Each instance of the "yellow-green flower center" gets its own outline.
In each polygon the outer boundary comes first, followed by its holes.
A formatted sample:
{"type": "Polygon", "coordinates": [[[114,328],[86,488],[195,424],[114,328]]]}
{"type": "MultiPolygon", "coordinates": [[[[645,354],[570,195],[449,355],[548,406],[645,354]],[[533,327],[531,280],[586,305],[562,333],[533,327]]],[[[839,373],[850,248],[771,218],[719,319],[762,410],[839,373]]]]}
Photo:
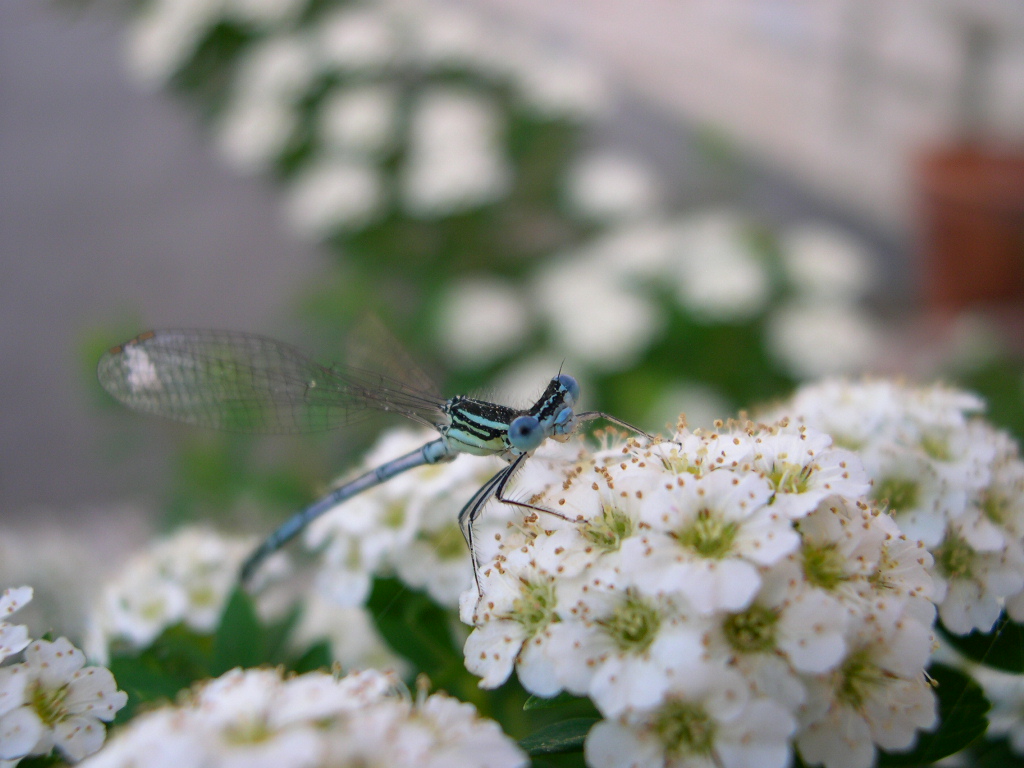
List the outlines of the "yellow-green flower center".
{"type": "Polygon", "coordinates": [[[707,508],[701,508],[687,526],[677,531],[674,535],[681,545],[690,549],[707,558],[722,559],[730,553],[739,528],[737,522],[727,520],[721,515],[707,508]]]}
{"type": "Polygon", "coordinates": [[[671,701],[661,708],[653,727],[664,748],[667,758],[683,759],[689,756],[706,756],[711,754],[715,740],[715,723],[701,705],[681,701],[671,701]]]}
{"type": "Polygon", "coordinates": [[[839,677],[836,693],[838,699],[852,708],[859,710],[864,706],[873,690],[884,684],[886,680],[886,673],[869,659],[870,654],[865,648],[852,654],[836,673],[839,677]]]}
{"type": "Polygon", "coordinates": [[[661,621],[660,614],[652,604],[630,593],[611,615],[597,622],[611,638],[621,651],[632,653],[642,653],[651,645],[657,635],[661,621]]]}
{"type": "Polygon", "coordinates": [[[834,543],[818,544],[806,542],[802,549],[804,571],[807,578],[812,584],[827,590],[832,590],[848,579],[846,571],[846,559],[834,543]]]}
{"type": "Polygon", "coordinates": [[[880,480],[875,486],[873,495],[876,501],[887,504],[889,511],[895,513],[915,508],[919,503],[920,487],[916,480],[896,477],[887,477],[880,480]]]}
{"type": "Polygon", "coordinates": [[[723,623],[724,632],[729,645],[735,650],[742,653],[766,652],[775,649],[775,631],[779,616],[777,610],[757,605],[753,605],[744,612],[732,614],[723,623]]]}
{"type": "Polygon", "coordinates": [[[599,517],[590,521],[582,529],[583,536],[594,545],[608,552],[617,551],[623,539],[628,538],[633,532],[633,521],[629,516],[614,506],[605,504],[599,517]]]}
{"type": "Polygon", "coordinates": [[[68,693],[68,689],[66,685],[56,689],[46,689],[37,680],[28,696],[31,707],[43,723],[52,728],[66,718],[68,714],[65,708],[64,703],[68,693]]]}
{"type": "Polygon", "coordinates": [[[556,600],[554,585],[548,581],[533,582],[528,580],[521,580],[520,585],[520,596],[513,601],[512,612],[515,619],[524,627],[528,636],[532,636],[543,629],[552,621],[556,600]]]}
{"type": "Polygon", "coordinates": [[[945,539],[935,554],[936,565],[942,574],[950,580],[961,579],[970,579],[972,575],[972,568],[975,552],[965,540],[952,531],[948,531],[945,539]]]}
{"type": "Polygon", "coordinates": [[[805,466],[787,462],[775,462],[766,477],[776,492],[796,494],[806,492],[809,487],[809,480],[813,470],[811,466],[805,466]]]}

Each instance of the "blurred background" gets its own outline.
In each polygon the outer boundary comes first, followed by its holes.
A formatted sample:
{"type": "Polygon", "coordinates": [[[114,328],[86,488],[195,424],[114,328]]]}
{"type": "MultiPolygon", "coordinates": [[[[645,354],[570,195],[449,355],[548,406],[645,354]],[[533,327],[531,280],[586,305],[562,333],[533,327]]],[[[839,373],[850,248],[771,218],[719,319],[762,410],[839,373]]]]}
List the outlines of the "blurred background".
{"type": "Polygon", "coordinates": [[[994,421],[1024,434],[1024,368],[1024,7],[1011,0],[651,0],[641,6],[621,0],[365,0],[149,0],[135,3],[9,0],[0,6],[0,570],[4,583],[44,583],[55,567],[94,579],[154,531],[197,519],[250,531],[267,531],[352,464],[384,422],[336,436],[255,439],[200,433],[125,413],[95,385],[94,366],[102,350],[149,327],[214,327],[260,332],[300,343],[326,362],[346,359],[348,332],[368,313],[378,317],[446,393],[473,392],[519,405],[532,401],[560,365],[581,378],[586,403],[656,431],[683,412],[695,427],[785,395],[801,380],[872,373],[960,383],[986,396],[994,421]]]}

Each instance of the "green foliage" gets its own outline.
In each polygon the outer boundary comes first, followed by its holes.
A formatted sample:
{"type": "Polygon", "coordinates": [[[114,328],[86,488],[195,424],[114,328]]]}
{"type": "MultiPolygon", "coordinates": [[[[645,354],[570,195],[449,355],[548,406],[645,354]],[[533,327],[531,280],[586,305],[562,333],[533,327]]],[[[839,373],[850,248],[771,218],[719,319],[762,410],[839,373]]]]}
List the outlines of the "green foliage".
{"type": "Polygon", "coordinates": [[[598,718],[574,718],[554,723],[535,732],[528,737],[521,740],[520,745],[531,756],[581,751],[587,734],[592,726],[597,722],[598,718]]]}

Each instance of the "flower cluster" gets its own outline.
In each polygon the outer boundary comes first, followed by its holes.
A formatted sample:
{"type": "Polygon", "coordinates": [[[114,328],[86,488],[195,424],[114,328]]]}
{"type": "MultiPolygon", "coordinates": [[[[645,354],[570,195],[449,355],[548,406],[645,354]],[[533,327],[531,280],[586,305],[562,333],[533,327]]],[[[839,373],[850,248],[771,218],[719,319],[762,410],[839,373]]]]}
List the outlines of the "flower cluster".
{"type": "Polygon", "coordinates": [[[864,502],[869,480],[855,454],[833,446],[830,437],[805,427],[732,423],[713,432],[680,430],[674,439],[645,446],[634,440],[612,443],[593,453],[577,442],[539,451],[517,480],[519,492],[529,489],[538,511],[502,532],[497,553],[481,570],[481,595],[474,588],[464,593],[460,615],[475,628],[465,644],[466,665],[489,688],[501,685],[515,668],[522,685],[539,697],[563,691],[590,697],[606,719],[592,729],[586,743],[587,760],[596,768],[701,764],[787,766],[794,742],[805,761],[833,768],[867,768],[879,748],[902,751],[936,720],[935,698],[922,672],[932,650],[931,557],[918,543],[905,539],[891,518],[864,502]]]}
{"type": "MultiPolygon", "coordinates": [[[[97,751],[103,743],[106,732],[103,722],[110,722],[127,701],[127,694],[118,690],[111,672],[103,667],[85,666],[85,655],[63,636],[52,642],[44,640],[29,641],[27,627],[0,622],[0,652],[5,658],[24,650],[24,661],[0,668],[0,761],[5,766],[15,766],[23,757],[48,755],[56,749],[66,760],[77,761],[97,751]]],[[[32,599],[32,588],[6,589],[0,599],[0,614],[8,616],[32,599]]]]}
{"type": "MultiPolygon", "coordinates": [[[[237,583],[240,566],[257,542],[250,537],[228,537],[204,527],[183,528],[132,558],[115,578],[103,588],[98,602],[88,620],[86,650],[90,658],[105,662],[114,644],[136,649],[147,647],[166,629],[180,622],[196,632],[210,633],[214,630],[230,593],[237,583]]],[[[279,558],[272,561],[261,573],[268,579],[287,565],[279,558]]]]}
{"type": "MultiPolygon", "coordinates": [[[[381,486],[346,502],[335,512],[329,512],[310,525],[305,540],[309,547],[323,550],[322,566],[317,579],[318,588],[331,600],[345,606],[361,605],[367,598],[374,577],[395,574],[412,587],[425,590],[439,604],[456,607],[460,596],[473,582],[471,560],[457,520],[462,505],[504,464],[498,459],[464,455],[449,463],[423,467],[398,476],[381,486]]],[[[365,468],[372,468],[421,446],[433,436],[404,429],[387,433],[365,459],[365,468]]],[[[500,525],[500,509],[495,512],[483,525],[500,525]]]]}
{"type": "Polygon", "coordinates": [[[481,719],[473,707],[441,694],[418,696],[415,701],[400,693],[395,678],[370,670],[340,678],[318,671],[286,679],[279,671],[266,669],[234,670],[196,687],[185,702],[157,709],[135,718],[102,752],[82,764],[85,768],[126,768],[143,764],[155,768],[206,768],[210,766],[236,766],[286,768],[312,768],[316,766],[478,766],[482,768],[516,768],[527,765],[526,757],[493,721],[481,719]]]}
{"type": "Polygon", "coordinates": [[[944,626],[958,634],[991,629],[1004,605],[1014,620],[1024,620],[1024,466],[1012,437],[971,416],[981,411],[984,403],[972,394],[939,386],[914,387],[881,380],[854,383],[836,380],[804,387],[775,412],[830,433],[838,443],[857,451],[873,483],[872,496],[890,512],[908,537],[922,541],[935,558],[931,571],[936,583],[935,599],[944,626]]]}

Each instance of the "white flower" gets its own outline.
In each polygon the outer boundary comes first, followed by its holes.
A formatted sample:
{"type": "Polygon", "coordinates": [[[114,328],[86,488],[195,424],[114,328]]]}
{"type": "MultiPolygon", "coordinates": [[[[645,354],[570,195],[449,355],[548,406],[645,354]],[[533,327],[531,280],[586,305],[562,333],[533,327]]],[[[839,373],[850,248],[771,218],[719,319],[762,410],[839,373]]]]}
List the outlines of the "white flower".
{"type": "Polygon", "coordinates": [[[261,768],[301,768],[331,765],[390,766],[404,768],[462,765],[484,768],[521,768],[527,763],[524,753],[492,722],[480,718],[474,708],[441,694],[420,695],[415,702],[400,692],[398,678],[373,671],[354,673],[342,678],[316,672],[285,679],[279,670],[233,670],[194,689],[189,699],[139,715],[117,734],[106,749],[83,764],[87,768],[126,768],[142,764],[164,768],[203,768],[216,765],[261,768]]]}
{"type": "Polygon", "coordinates": [[[586,762],[595,768],[681,768],[685,766],[716,766],[723,768],[746,768],[757,765],[766,768],[785,768],[793,759],[790,739],[796,728],[795,718],[768,700],[750,697],[740,676],[721,663],[698,662],[690,664],[685,674],[674,679],[667,698],[659,707],[633,713],[617,720],[600,722],[588,733],[585,745],[586,762]]]}
{"type": "Polygon", "coordinates": [[[30,755],[46,755],[56,747],[67,760],[78,761],[98,750],[106,737],[103,721],[109,722],[127,702],[127,694],[117,689],[113,676],[105,667],[85,667],[85,656],[64,637],[52,642],[37,640],[26,649],[24,663],[0,669],[0,759],[12,759],[30,755]]]}
{"type": "Polygon", "coordinates": [[[316,73],[316,55],[312,40],[308,36],[296,34],[270,36],[250,47],[238,63],[237,73],[233,84],[236,92],[236,98],[243,100],[274,100],[293,105],[304,95],[311,86],[316,73]]]}
{"type": "Polygon", "coordinates": [[[502,53],[512,73],[512,77],[520,97],[527,109],[543,118],[581,121],[599,118],[609,109],[610,98],[607,87],[596,66],[579,58],[562,55],[550,55],[525,43],[512,41],[502,53]]]}
{"type": "Polygon", "coordinates": [[[650,213],[659,203],[659,193],[658,184],[646,166],[631,158],[615,154],[600,154],[584,158],[569,170],[566,182],[566,197],[571,208],[585,218],[595,221],[631,219],[650,213]]]}
{"type": "Polygon", "coordinates": [[[869,489],[868,477],[856,455],[849,451],[833,447],[830,435],[801,426],[764,431],[754,439],[754,452],[752,463],[770,483],[774,492],[772,502],[773,509],[792,518],[801,517],[815,509],[821,502],[831,496],[857,497],[866,494],[869,489]]]}
{"type": "Polygon", "coordinates": [[[161,86],[175,74],[195,51],[200,41],[216,22],[222,12],[222,3],[217,0],[157,0],[145,5],[132,23],[128,35],[128,54],[129,66],[141,83],[151,86],[161,86]]]}
{"type": "Polygon", "coordinates": [[[971,676],[983,687],[986,698],[992,703],[992,708],[987,714],[989,724],[986,736],[991,739],[1005,736],[1014,752],[1019,755],[1024,755],[1024,676],[1011,674],[986,667],[982,665],[971,665],[968,669],[971,676]]]}
{"type": "Polygon", "coordinates": [[[286,219],[299,234],[313,238],[322,239],[339,230],[356,230],[368,224],[379,214],[384,202],[383,181],[377,169],[367,163],[337,158],[321,160],[305,170],[292,182],[284,203],[286,219]]]}
{"type": "MultiPolygon", "coordinates": [[[[145,648],[169,626],[182,622],[197,632],[208,633],[214,629],[230,592],[236,584],[241,563],[256,544],[252,539],[222,536],[207,528],[195,527],[182,529],[131,559],[114,580],[104,587],[97,605],[89,619],[86,648],[90,658],[106,661],[111,645],[124,644],[133,649],[145,648]]],[[[273,574],[276,564],[269,564],[265,574],[273,574]]],[[[285,563],[278,557],[276,567],[278,572],[285,563]]]]}
{"type": "Polygon", "coordinates": [[[265,170],[282,154],[296,129],[298,122],[298,116],[293,106],[280,99],[261,98],[257,99],[241,99],[231,104],[222,117],[217,129],[216,142],[225,159],[235,170],[245,173],[252,173],[265,170]]]}
{"type": "Polygon", "coordinates": [[[928,730],[935,725],[937,716],[935,695],[920,669],[930,654],[932,639],[929,631],[916,622],[898,622],[890,625],[873,627],[871,636],[864,637],[853,649],[841,666],[834,672],[808,680],[809,697],[800,713],[801,727],[797,742],[802,758],[809,763],[823,763],[826,768],[867,768],[875,762],[877,746],[890,751],[904,751],[912,748],[919,730],[928,730]]]}
{"type": "Polygon", "coordinates": [[[344,70],[371,71],[387,68],[395,62],[399,54],[399,43],[393,22],[386,14],[372,7],[342,7],[321,19],[318,26],[318,41],[320,56],[328,66],[344,70]]]}
{"type": "Polygon", "coordinates": [[[688,218],[676,225],[672,245],[676,263],[670,274],[674,276],[681,305],[699,321],[714,323],[745,321],[762,312],[770,296],[771,285],[765,266],[756,256],[747,240],[744,221],[730,210],[708,212],[688,218]]]}
{"type": "Polygon", "coordinates": [[[377,154],[389,148],[395,138],[398,115],[398,94],[393,88],[382,85],[366,85],[333,90],[325,99],[319,117],[320,134],[327,150],[370,155],[377,154]]]}
{"type": "Polygon", "coordinates": [[[861,298],[874,284],[874,272],[864,248],[844,232],[819,224],[804,224],[792,228],[782,235],[780,246],[783,263],[790,281],[807,297],[829,301],[834,300],[848,301],[861,298]]]}
{"type": "Polygon", "coordinates": [[[795,549],[800,541],[787,514],[768,505],[774,491],[767,481],[754,474],[738,477],[732,472],[710,472],[702,477],[679,477],[671,490],[653,488],[639,516],[650,532],[627,541],[624,558],[641,563],[634,577],[640,589],[651,594],[681,595],[698,613],[707,614],[720,610],[737,611],[745,609],[762,584],[757,566],[773,564],[795,549]]]}
{"type": "Polygon", "coordinates": [[[403,202],[412,214],[425,217],[442,216],[494,202],[504,196],[511,183],[513,169],[505,155],[505,147],[499,135],[498,117],[492,104],[468,90],[449,87],[431,89],[422,93],[414,105],[411,117],[408,153],[402,173],[401,185],[403,202]]]}
{"type": "Polygon", "coordinates": [[[662,330],[664,319],[655,304],[641,293],[631,290],[627,282],[585,259],[571,258],[556,262],[539,273],[535,279],[535,295],[539,310],[549,318],[558,346],[571,351],[575,358],[600,370],[612,371],[625,369],[641,355],[662,330]]]}
{"type": "Polygon", "coordinates": [[[450,359],[463,367],[481,368],[521,347],[529,330],[530,320],[523,298],[517,293],[514,284],[493,278],[476,277],[457,280],[443,293],[439,301],[438,332],[440,340],[450,359]]]}
{"type": "MultiPolygon", "coordinates": [[[[14,625],[4,621],[0,621],[0,662],[9,657],[25,649],[30,641],[27,627],[23,625],[14,625]]],[[[0,617],[5,619],[17,611],[32,599],[33,591],[31,587],[25,586],[18,588],[6,588],[0,596],[0,617]]]]}
{"type": "Polygon", "coordinates": [[[822,301],[792,303],[776,310],[769,319],[766,342],[768,349],[778,361],[797,377],[808,379],[829,375],[853,373],[865,370],[874,362],[883,346],[882,332],[866,313],[851,304],[822,301]]]}

